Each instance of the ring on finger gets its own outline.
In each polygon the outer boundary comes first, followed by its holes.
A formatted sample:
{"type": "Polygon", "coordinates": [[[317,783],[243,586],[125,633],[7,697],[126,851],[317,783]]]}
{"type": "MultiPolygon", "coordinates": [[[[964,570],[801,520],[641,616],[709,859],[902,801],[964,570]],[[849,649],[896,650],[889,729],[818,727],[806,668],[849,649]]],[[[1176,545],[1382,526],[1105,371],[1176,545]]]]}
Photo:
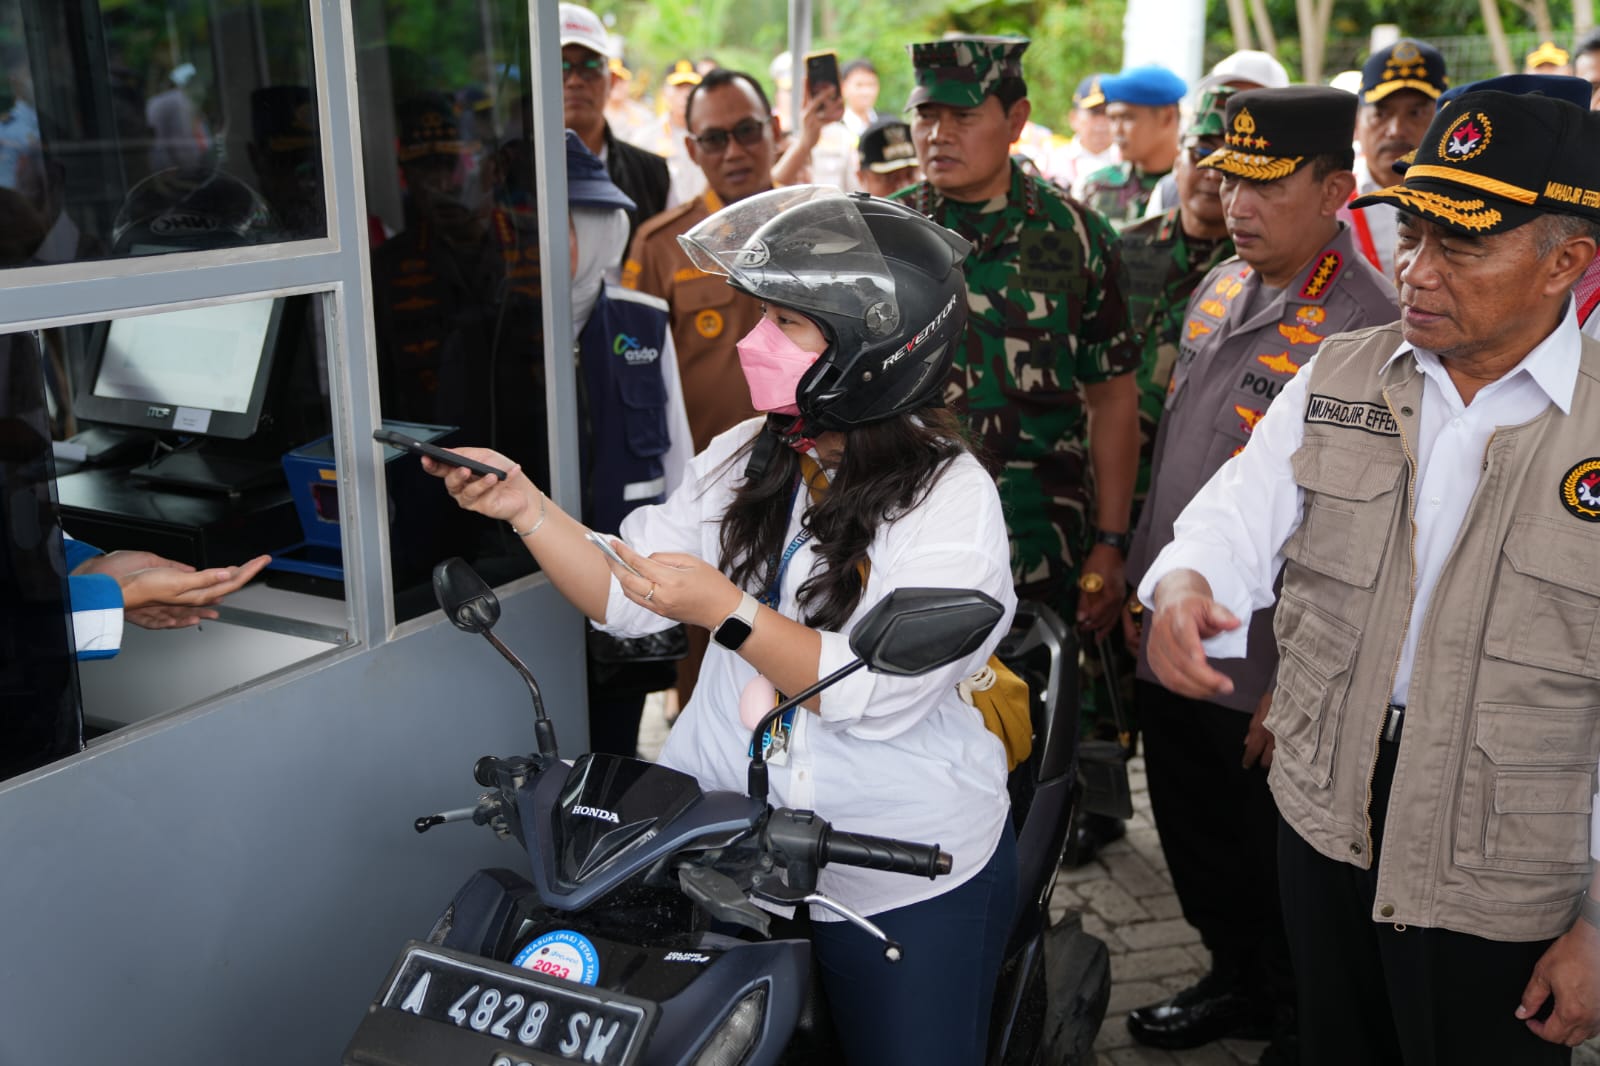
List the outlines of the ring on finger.
{"type": "Polygon", "coordinates": [[[652,583],[650,588],[643,598],[645,602],[651,602],[657,587],[657,583],[652,583]]]}

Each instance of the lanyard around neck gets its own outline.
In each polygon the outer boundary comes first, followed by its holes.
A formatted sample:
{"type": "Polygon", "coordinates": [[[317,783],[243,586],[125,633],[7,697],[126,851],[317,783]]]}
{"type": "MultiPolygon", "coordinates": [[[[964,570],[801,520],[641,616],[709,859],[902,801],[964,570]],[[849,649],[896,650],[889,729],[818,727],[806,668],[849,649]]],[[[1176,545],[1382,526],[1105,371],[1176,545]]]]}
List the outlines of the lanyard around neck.
{"type": "MultiPolygon", "coordinates": [[[[768,569],[772,576],[767,585],[756,597],[759,603],[776,610],[781,599],[782,582],[792,559],[801,547],[813,538],[814,533],[811,529],[803,527],[792,539],[780,557],[775,552],[768,569]]],[[[828,490],[828,482],[819,464],[807,454],[801,454],[800,459],[800,472],[792,488],[788,511],[792,515],[802,481],[808,486],[811,504],[818,504],[828,490]]]]}

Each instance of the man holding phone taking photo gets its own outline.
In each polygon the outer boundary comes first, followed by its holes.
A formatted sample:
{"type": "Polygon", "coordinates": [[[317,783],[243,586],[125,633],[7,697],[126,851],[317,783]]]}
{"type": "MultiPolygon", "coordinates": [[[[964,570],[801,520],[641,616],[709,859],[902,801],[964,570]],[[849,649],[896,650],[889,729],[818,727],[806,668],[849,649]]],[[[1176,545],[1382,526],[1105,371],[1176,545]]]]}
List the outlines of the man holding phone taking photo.
{"type": "Polygon", "coordinates": [[[804,97],[796,135],[774,170],[775,183],[781,185],[809,183],[829,185],[845,191],[860,191],[854,180],[854,137],[842,123],[845,114],[837,56],[833,51],[807,54],[804,63],[804,97]]]}

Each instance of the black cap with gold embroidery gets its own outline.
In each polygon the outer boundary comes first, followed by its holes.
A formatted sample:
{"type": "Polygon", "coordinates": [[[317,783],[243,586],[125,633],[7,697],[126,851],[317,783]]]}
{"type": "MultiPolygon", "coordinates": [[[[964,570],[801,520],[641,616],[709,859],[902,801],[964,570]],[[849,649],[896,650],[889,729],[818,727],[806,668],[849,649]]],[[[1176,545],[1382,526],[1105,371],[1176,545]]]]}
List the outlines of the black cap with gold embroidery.
{"type": "Polygon", "coordinates": [[[1569,214],[1600,221],[1600,117],[1567,101],[1542,95],[1517,95],[1494,91],[1473,91],[1447,102],[1436,114],[1400,184],[1355,199],[1351,206],[1385,203],[1465,234],[1493,234],[1508,231],[1544,214],[1569,214]]]}
{"type": "Polygon", "coordinates": [[[1409,89],[1419,92],[1431,99],[1437,99],[1449,85],[1444,57],[1438,50],[1423,42],[1404,37],[1391,45],[1372,54],[1362,67],[1361,101],[1372,105],[1396,91],[1409,89]]]}
{"type": "Polygon", "coordinates": [[[1227,99],[1223,135],[1225,145],[1200,161],[1199,167],[1213,167],[1249,181],[1270,182],[1292,175],[1304,162],[1319,155],[1350,152],[1358,104],[1355,96],[1341,90],[1312,86],[1292,86],[1287,88],[1251,90],[1233,94],[1227,99]]]}

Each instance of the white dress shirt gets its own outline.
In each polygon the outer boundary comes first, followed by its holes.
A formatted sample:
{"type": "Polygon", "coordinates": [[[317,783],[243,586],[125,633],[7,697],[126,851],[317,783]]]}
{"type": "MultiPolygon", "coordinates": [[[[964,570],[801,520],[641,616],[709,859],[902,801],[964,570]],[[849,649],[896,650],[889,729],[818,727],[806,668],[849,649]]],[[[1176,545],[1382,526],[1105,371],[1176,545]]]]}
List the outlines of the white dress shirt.
{"type": "MultiPolygon", "coordinates": [[[[1416,451],[1415,492],[1415,583],[1413,605],[1392,691],[1393,703],[1406,705],[1418,638],[1434,587],[1479,484],[1482,456],[1496,427],[1525,424],[1553,404],[1569,414],[1583,342],[1570,304],[1557,327],[1508,374],[1480,390],[1467,406],[1436,355],[1403,342],[1384,365],[1411,358],[1425,378],[1416,451]]],[[[1197,571],[1209,582],[1215,599],[1242,620],[1239,628],[1204,641],[1207,654],[1217,658],[1243,657],[1251,612],[1275,603],[1274,584],[1283,564],[1282,546],[1300,525],[1305,495],[1293,478],[1291,460],[1303,441],[1303,415],[1315,357],[1286,385],[1256,427],[1245,449],[1217,471],[1176,520],[1173,540],[1159,555],[1140,583],[1139,598],[1150,607],[1159,580],[1178,568],[1197,571]]],[[[1596,800],[1590,851],[1600,858],[1600,801],[1596,800]]]]}
{"type": "MultiPolygon", "coordinates": [[[[866,593],[842,631],[821,633],[819,678],[853,661],[846,636],[861,615],[894,588],[918,586],[981,589],[1004,605],[1007,617],[969,658],[918,678],[899,678],[859,670],[821,694],[821,713],[797,712],[786,763],[768,766],[773,804],[813,810],[843,830],[939,844],[955,858],[952,874],[932,880],[842,866],[821,870],[818,890],[869,915],[941,895],[978,873],[991,857],[1009,810],[1005,751],[977,712],[956,693],[956,684],[983,666],[1007,628],[1015,604],[1005,523],[994,481],[970,454],[954,460],[923,501],[909,513],[880,527],[869,550],[872,566],[866,593]]],[[[644,554],[681,551],[715,563],[720,552],[720,520],[744,474],[743,446],[764,424],[758,416],[718,436],[692,461],[684,483],[663,504],[635,509],[621,524],[621,539],[644,554]]],[[[740,695],[758,671],[739,655],[712,642],[706,654],[692,698],[669,734],[660,762],[695,776],[705,788],[745,791],[750,730],[739,721],[740,695]]],[[[666,620],[627,599],[613,578],[603,630],[632,636],[664,627],[666,620]]],[[[797,591],[817,560],[810,540],[796,552],[782,580],[779,611],[794,618],[797,591]]],[[[799,532],[805,503],[798,499],[790,517],[788,538],[799,532]]],[[[812,908],[815,918],[834,917],[812,908]]]]}

